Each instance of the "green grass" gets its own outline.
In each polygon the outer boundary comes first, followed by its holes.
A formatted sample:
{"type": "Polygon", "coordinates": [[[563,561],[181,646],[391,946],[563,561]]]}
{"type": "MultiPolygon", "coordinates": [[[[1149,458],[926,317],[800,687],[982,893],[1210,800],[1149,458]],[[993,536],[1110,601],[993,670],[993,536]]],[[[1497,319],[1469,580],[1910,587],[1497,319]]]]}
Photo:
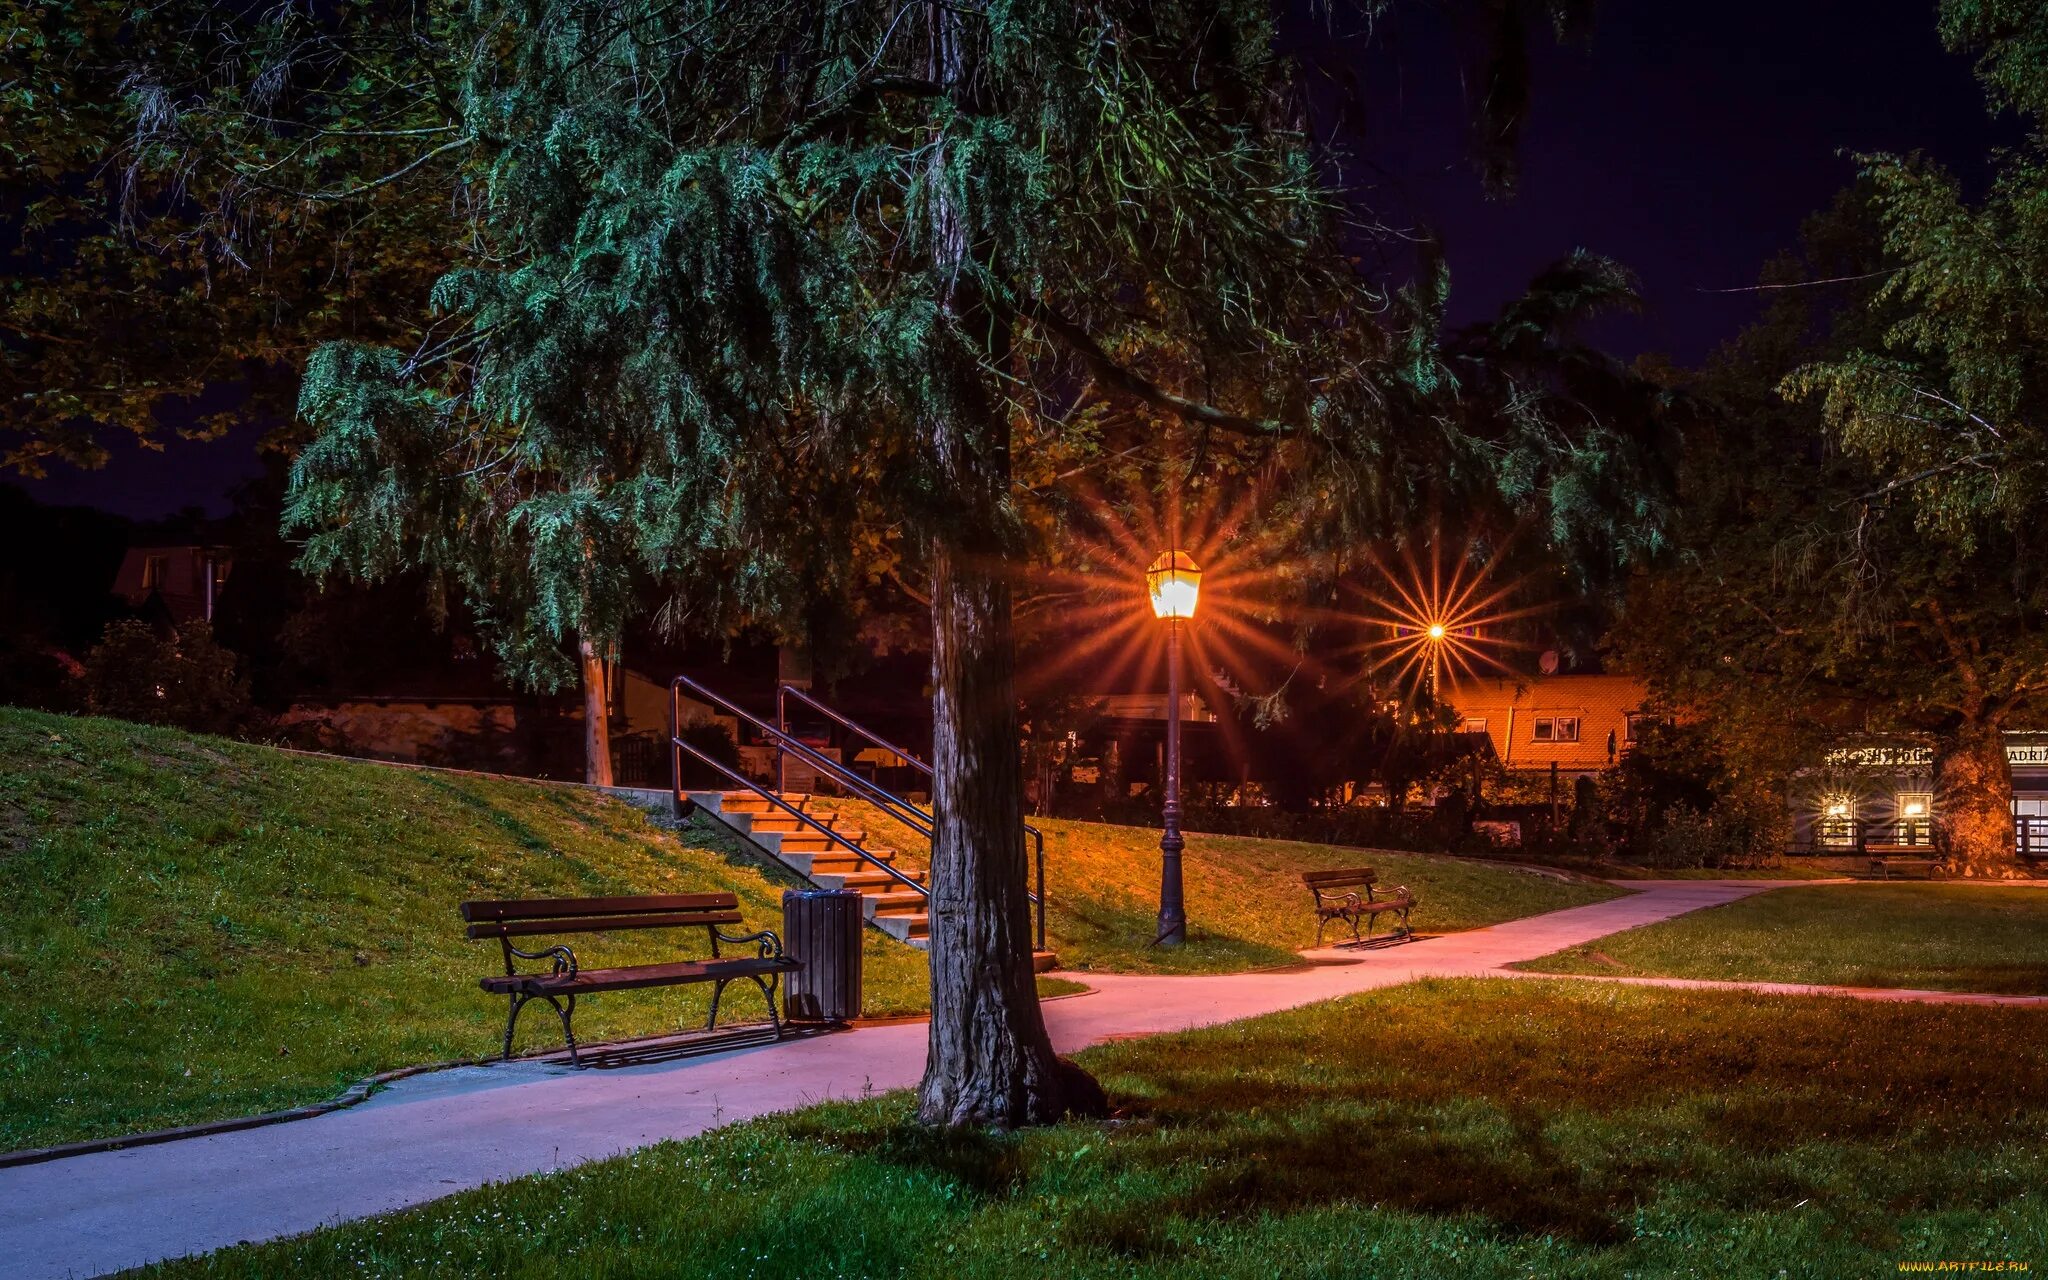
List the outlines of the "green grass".
{"type": "MultiPolygon", "coordinates": [[[[0,710],[0,1043],[0,1150],[270,1110],[320,1099],[375,1071],[494,1052],[505,1006],[475,986],[499,962],[492,944],[465,942],[455,908],[463,898],[733,890],[751,927],[778,928],[780,884],[710,824],[679,835],[655,827],[637,810],[586,791],[320,759],[119,722],[0,710]]],[[[593,1041],[702,1024],[705,987],[595,997],[578,1007],[578,1036],[593,1041]]],[[[867,1013],[888,1015],[927,1008],[925,955],[868,931],[865,960],[867,1013]]],[[[700,954],[701,935],[647,931],[578,943],[585,964],[700,954]]],[[[556,1047],[560,1028],[544,1007],[521,1019],[521,1047],[556,1047]]],[[[757,992],[734,988],[726,1008],[742,1021],[761,1015],[757,992]]]]}
{"type": "Polygon", "coordinates": [[[1865,884],[1782,889],[1629,931],[1516,966],[1542,972],[1788,982],[2025,994],[2048,994],[2048,890],[1943,883],[1865,884]]]}
{"type": "MultiPolygon", "coordinates": [[[[119,722],[0,709],[0,1027],[0,1151],[258,1112],[324,1099],[369,1073],[493,1053],[505,1007],[475,986],[497,964],[492,946],[465,942],[454,906],[465,898],[733,890],[750,925],[775,927],[781,888],[801,882],[744,851],[725,829],[703,819],[680,833],[657,827],[638,811],[585,790],[312,757],[119,722]]],[[[1190,841],[1188,879],[1196,942],[1176,954],[1148,951],[1158,866],[1154,833],[1088,824],[1050,823],[1054,943],[1070,967],[1220,970],[1286,963],[1313,936],[1298,871],[1359,861],[1359,851],[1199,836],[1190,841]]],[[[1573,904],[1611,892],[1454,860],[1371,854],[1370,859],[1423,894],[1418,924],[1434,933],[1573,904]]],[[[591,1042],[701,1023],[702,987],[603,995],[579,1004],[577,1032],[591,1042]]],[[[867,932],[865,1014],[902,1016],[929,1008],[925,955],[867,932]]],[[[696,936],[650,932],[591,939],[576,948],[585,964],[636,963],[702,946],[696,936]]],[[[521,1019],[520,1048],[555,1048],[559,1028],[544,1008],[521,1019]]],[[[734,989],[729,1016],[757,1016],[750,990],[734,989]]],[[[1041,979],[1041,995],[1073,991],[1073,984],[1041,979]]]]}
{"type": "MultiPolygon", "coordinates": [[[[1615,897],[1624,891],[1590,880],[1573,880],[1479,860],[1220,835],[1190,834],[1183,857],[1190,942],[1178,949],[1152,948],[1159,890],[1158,831],[1077,821],[1033,820],[1046,836],[1048,940],[1064,968],[1124,972],[1225,972],[1291,964],[1297,950],[1315,943],[1315,920],[1300,876],[1303,871],[1367,865],[1376,869],[1385,885],[1407,885],[1418,897],[1412,923],[1424,935],[1459,931],[1615,897]]],[[[898,849],[922,853],[925,842],[868,806],[841,801],[839,805],[860,811],[861,824],[898,849]]]]}
{"type": "Polygon", "coordinates": [[[160,1277],[504,1275],[512,1280],[689,1275],[748,1277],[1181,1277],[1870,1276],[1896,1274],[1900,1260],[2048,1261],[2048,1044],[2034,1010],[1879,1005],[1539,982],[1418,984],[1205,1031],[1114,1044],[1083,1055],[1121,1110],[1120,1118],[1011,1135],[931,1133],[912,1126],[905,1096],[818,1107],[573,1170],[477,1190],[404,1213],[152,1269],[160,1277]]]}

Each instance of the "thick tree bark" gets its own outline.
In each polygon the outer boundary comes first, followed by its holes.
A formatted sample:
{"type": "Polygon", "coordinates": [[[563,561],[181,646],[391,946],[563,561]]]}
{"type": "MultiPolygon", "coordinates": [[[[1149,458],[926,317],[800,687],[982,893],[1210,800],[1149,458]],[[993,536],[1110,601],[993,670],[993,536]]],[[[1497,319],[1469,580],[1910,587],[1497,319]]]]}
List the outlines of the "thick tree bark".
{"type": "Polygon", "coordinates": [[[612,761],[609,746],[609,704],[607,696],[606,664],[588,639],[579,639],[579,647],[584,726],[586,782],[607,787],[613,785],[612,761]]]}
{"type": "MultiPolygon", "coordinates": [[[[971,231],[954,197],[948,138],[941,132],[931,148],[927,205],[934,277],[949,330],[977,350],[965,359],[957,346],[941,345],[933,376],[945,389],[926,434],[945,508],[942,531],[932,538],[934,832],[930,876],[931,1014],[927,1068],[919,1092],[919,1118],[930,1124],[1012,1127],[1057,1119],[1074,1100],[1101,1105],[1093,1080],[1055,1057],[1038,1003],[1030,960],[1029,912],[1022,830],[1022,767],[1014,685],[1013,599],[1001,575],[1003,509],[1010,478],[1008,409],[988,386],[980,369],[1006,367],[1009,326],[993,313],[976,282],[971,231]]],[[[930,78],[965,108],[972,106],[981,15],[936,2],[928,7],[930,78]]]]}
{"type": "Polygon", "coordinates": [[[937,551],[933,587],[934,773],[930,948],[932,1003],[927,1067],[920,1089],[920,1117],[930,1124],[1014,1126],[1054,1120],[1067,1109],[1062,1077],[1040,1012],[1030,965],[1030,925],[1021,806],[1021,766],[1014,694],[1010,587],[983,569],[963,565],[944,549],[937,551]]]}
{"type": "Polygon", "coordinates": [[[1968,721],[1935,748],[1933,825],[1936,843],[1950,873],[1965,878],[2003,879],[2024,878],[2029,874],[2018,863],[2012,809],[2012,785],[2001,724],[1994,721],[1968,721]]]}

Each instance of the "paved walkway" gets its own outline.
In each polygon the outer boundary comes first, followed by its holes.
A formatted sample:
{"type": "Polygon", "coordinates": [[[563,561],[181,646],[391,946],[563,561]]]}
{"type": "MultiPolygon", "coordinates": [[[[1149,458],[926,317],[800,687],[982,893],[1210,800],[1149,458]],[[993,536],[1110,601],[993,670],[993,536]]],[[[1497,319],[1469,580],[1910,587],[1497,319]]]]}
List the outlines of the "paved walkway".
{"type": "MultiPolygon", "coordinates": [[[[18,1279],[82,1277],[408,1207],[493,1181],[558,1169],[772,1112],[914,1085],[922,1074],[927,1028],[918,1023],[877,1027],[674,1062],[579,1073],[537,1062],[462,1069],[409,1078],[355,1108],[289,1124],[0,1170],[0,1269],[18,1279]]],[[[1315,953],[1317,964],[1281,973],[1190,977],[1078,974],[1097,992],[1045,1006],[1054,1044],[1064,1054],[1107,1039],[1205,1026],[1432,976],[1500,976],[1501,966],[1784,885],[1782,881],[1645,881],[1632,896],[1382,950],[1315,953]]]]}

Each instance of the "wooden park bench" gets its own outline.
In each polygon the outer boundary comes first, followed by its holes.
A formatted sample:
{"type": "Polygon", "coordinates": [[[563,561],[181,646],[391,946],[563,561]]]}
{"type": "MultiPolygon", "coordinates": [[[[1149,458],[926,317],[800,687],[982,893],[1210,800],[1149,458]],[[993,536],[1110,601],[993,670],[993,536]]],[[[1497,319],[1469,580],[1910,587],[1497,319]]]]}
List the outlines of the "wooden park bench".
{"type": "Polygon", "coordinates": [[[1921,878],[1931,878],[1939,864],[1939,860],[1925,855],[1905,856],[1890,854],[1874,854],[1870,859],[1870,873],[1884,879],[1893,878],[1894,871],[1905,873],[1917,872],[1921,878]]]}
{"type": "Polygon", "coordinates": [[[734,893],[704,894],[463,902],[459,909],[470,939],[497,938],[504,952],[505,974],[481,979],[482,990],[511,999],[503,1051],[509,1059],[517,1020],[528,1000],[544,1000],[554,1008],[561,1020],[572,1064],[581,1066],[571,1024],[577,996],[600,992],[700,983],[714,984],[706,1031],[715,1029],[720,999],[727,984],[745,978],[762,989],[777,1039],[783,1033],[775,1002],[780,974],[800,968],[800,962],[784,956],[780,940],[770,931],[729,935],[721,927],[743,923],[734,893]],[[529,952],[514,945],[514,938],[553,937],[652,928],[704,928],[708,939],[711,958],[600,969],[583,969],[571,947],[558,943],[529,952]],[[546,972],[519,973],[514,960],[552,961],[546,972]],[[720,955],[720,945],[752,946],[755,954],[728,958],[720,955]]]}
{"type": "Polygon", "coordinates": [[[1414,937],[1409,918],[1416,897],[1403,885],[1388,891],[1376,891],[1378,877],[1371,867],[1306,872],[1301,878],[1313,896],[1318,924],[1317,945],[1321,947],[1326,926],[1334,920],[1349,924],[1355,942],[1369,940],[1375,923],[1382,913],[1392,913],[1399,919],[1391,936],[1414,937]],[[1359,925],[1365,923],[1365,936],[1361,938],[1359,925]]]}

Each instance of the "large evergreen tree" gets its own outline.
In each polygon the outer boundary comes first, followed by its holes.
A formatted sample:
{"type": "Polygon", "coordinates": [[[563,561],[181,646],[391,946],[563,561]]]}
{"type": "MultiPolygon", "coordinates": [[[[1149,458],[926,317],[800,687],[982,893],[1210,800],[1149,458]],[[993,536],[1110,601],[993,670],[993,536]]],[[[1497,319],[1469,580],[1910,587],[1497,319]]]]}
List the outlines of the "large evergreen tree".
{"type": "MultiPolygon", "coordinates": [[[[314,118],[420,130],[412,159],[381,164],[323,125],[312,151],[283,144],[305,128],[259,97],[266,81],[230,43],[213,65],[231,168],[315,201],[349,203],[438,174],[458,261],[433,290],[442,318],[424,335],[331,342],[311,359],[298,405],[317,435],[298,458],[288,519],[308,535],[307,566],[379,577],[419,566],[464,591],[503,654],[531,679],[559,677],[572,639],[600,662],[651,597],[668,623],[792,617],[821,596],[850,596],[878,568],[930,600],[938,830],[932,861],[933,1046],[920,1109],[933,1122],[1015,1124],[1056,1115],[1070,1100],[1037,1011],[1028,968],[1012,624],[1014,570],[1060,529],[1046,491],[1150,431],[1171,436],[1170,478],[1227,449],[1309,547],[1344,546],[1397,526],[1440,496],[1501,481],[1556,528],[1591,510],[1593,486],[1552,483],[1551,465],[1583,481],[1605,461],[1543,415],[1510,414],[1483,431],[1436,343],[1445,287],[1440,269],[1400,292],[1358,273],[1357,237],[1306,130],[1307,94],[1275,46],[1267,5],[873,0],[820,6],[647,0],[476,0],[423,10],[402,29],[427,68],[412,104],[360,107],[397,81],[374,73],[323,79],[314,118]]],[[[1484,7],[1510,37],[1485,81],[1519,103],[1523,4],[1484,7]]],[[[310,43],[330,66],[369,66],[389,34],[374,26],[310,43]]]]}

